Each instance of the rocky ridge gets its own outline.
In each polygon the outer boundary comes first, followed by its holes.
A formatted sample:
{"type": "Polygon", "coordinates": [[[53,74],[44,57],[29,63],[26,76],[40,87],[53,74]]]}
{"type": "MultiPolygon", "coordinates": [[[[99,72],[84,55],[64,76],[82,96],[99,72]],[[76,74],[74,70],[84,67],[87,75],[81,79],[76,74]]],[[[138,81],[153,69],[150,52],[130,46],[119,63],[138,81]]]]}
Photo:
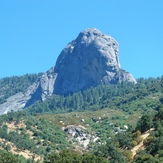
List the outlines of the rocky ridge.
{"type": "Polygon", "coordinates": [[[88,28],[80,33],[76,39],[71,42],[63,49],[58,58],[55,67],[51,68],[50,70],[43,74],[41,78],[27,89],[24,93],[19,93],[15,95],[8,98],[6,103],[0,105],[0,114],[4,114],[10,111],[16,111],[27,106],[29,106],[38,100],[43,101],[47,98],[53,94],[67,94],[72,93],[89,88],[91,86],[96,86],[101,83],[110,84],[116,84],[125,81],[136,83],[135,79],[130,73],[125,71],[126,70],[121,69],[119,60],[118,55],[118,43],[111,37],[101,32],[95,28],[88,28]]]}

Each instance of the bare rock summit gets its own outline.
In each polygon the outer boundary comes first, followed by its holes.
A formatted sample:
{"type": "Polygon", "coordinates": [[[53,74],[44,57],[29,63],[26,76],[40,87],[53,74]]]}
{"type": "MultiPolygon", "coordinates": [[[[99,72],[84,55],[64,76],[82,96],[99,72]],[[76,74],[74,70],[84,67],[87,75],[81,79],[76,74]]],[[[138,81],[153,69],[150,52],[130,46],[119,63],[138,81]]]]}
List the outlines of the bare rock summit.
{"type": "Polygon", "coordinates": [[[76,39],[71,42],[63,49],[58,58],[55,67],[51,68],[50,70],[43,74],[41,78],[27,89],[24,94],[21,92],[9,98],[6,103],[0,105],[0,114],[4,114],[12,110],[15,111],[19,110],[24,107],[29,106],[38,100],[43,101],[48,97],[54,94],[59,94],[59,95],[72,93],[89,88],[91,86],[96,86],[102,83],[109,84],[116,84],[125,81],[136,83],[135,78],[128,72],[122,69],[121,69],[119,60],[118,55],[118,43],[111,37],[101,32],[95,28],[88,28],[80,33],[76,39]]]}
{"type": "Polygon", "coordinates": [[[57,77],[54,86],[54,94],[64,94],[76,92],[80,90],[88,88],[91,86],[96,86],[103,82],[103,83],[108,84],[114,84],[119,83],[123,81],[127,81],[136,83],[135,78],[131,74],[120,68],[120,64],[118,56],[118,43],[111,37],[105,34],[101,33],[98,29],[94,28],[89,28],[80,33],[77,38],[68,44],[62,51],[58,58],[55,66],[54,71],[57,75],[57,77]]]}

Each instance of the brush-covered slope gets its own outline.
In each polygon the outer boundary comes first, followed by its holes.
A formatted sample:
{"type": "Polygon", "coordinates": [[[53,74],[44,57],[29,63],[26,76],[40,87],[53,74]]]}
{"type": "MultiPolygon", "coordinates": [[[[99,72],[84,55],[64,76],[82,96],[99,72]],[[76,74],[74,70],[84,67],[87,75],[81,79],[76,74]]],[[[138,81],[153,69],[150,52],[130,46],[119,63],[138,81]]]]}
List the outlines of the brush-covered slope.
{"type": "MultiPolygon", "coordinates": [[[[32,159],[46,162],[55,159],[71,159],[70,162],[75,159],[78,154],[82,157],[89,156],[92,158],[99,157],[105,159],[104,163],[113,162],[122,162],[126,163],[130,162],[134,163],[139,162],[144,162],[146,159],[151,161],[155,159],[155,162],[162,161],[162,125],[163,113],[162,109],[163,101],[163,77],[159,78],[139,79],[136,85],[131,83],[123,83],[115,85],[103,85],[70,95],[65,97],[63,96],[56,95],[41,103],[36,103],[28,109],[20,112],[14,112],[3,115],[0,116],[0,148],[6,150],[15,154],[22,155],[28,159],[32,159]],[[68,152],[62,151],[66,149],[71,150],[68,152]],[[83,154],[75,153],[78,151],[82,152],[83,154]],[[51,154],[48,159],[46,159],[48,154],[51,154]],[[53,114],[54,112],[61,114],[53,114]],[[75,151],[71,152],[73,148],[75,151]],[[30,112],[33,116],[29,115],[30,112]],[[142,151],[141,149],[146,149],[142,151]]],[[[84,158],[78,158],[79,162],[84,158]]],[[[0,151],[0,159],[1,157],[1,149],[0,151]]]]}

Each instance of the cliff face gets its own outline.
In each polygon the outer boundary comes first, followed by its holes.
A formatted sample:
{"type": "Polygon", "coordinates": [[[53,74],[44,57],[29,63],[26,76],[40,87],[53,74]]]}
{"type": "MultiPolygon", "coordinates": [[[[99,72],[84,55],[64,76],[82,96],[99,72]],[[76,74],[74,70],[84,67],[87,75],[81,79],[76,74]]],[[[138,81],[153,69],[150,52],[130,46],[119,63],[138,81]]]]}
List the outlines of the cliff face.
{"type": "Polygon", "coordinates": [[[58,74],[54,86],[54,94],[64,94],[77,91],[83,89],[88,88],[91,86],[96,86],[102,82],[106,84],[114,84],[118,83],[122,81],[127,81],[137,83],[133,76],[129,73],[121,69],[118,57],[118,43],[111,37],[102,33],[98,30],[94,28],[90,28],[80,33],[78,37],[66,46],[63,50],[59,56],[54,69],[54,72],[58,74]]]}
{"type": "Polygon", "coordinates": [[[77,38],[68,44],[62,51],[57,60],[55,67],[43,74],[41,78],[27,89],[24,94],[21,92],[9,98],[6,103],[0,105],[0,114],[4,114],[12,110],[16,111],[24,107],[29,106],[38,100],[43,101],[48,97],[54,94],[64,94],[73,93],[90,87],[91,86],[97,86],[102,82],[106,84],[116,84],[125,81],[136,83],[135,78],[131,74],[120,68],[120,63],[118,57],[118,43],[111,37],[107,35],[102,33],[95,28],[89,28],[80,33],[77,38]]]}

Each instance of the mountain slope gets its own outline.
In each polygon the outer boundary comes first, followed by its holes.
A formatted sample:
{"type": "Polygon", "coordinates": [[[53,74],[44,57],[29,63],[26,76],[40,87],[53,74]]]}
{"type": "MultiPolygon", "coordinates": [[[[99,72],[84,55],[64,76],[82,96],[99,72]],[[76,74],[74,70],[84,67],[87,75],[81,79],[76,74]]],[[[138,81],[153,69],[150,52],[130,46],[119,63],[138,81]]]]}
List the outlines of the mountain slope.
{"type": "Polygon", "coordinates": [[[23,92],[31,85],[38,80],[39,77],[42,76],[43,73],[38,73],[40,74],[26,74],[22,76],[17,76],[7,77],[0,79],[0,104],[5,102],[7,98],[9,98],[11,96],[15,95],[16,93],[23,92]]]}
{"type": "MultiPolygon", "coordinates": [[[[26,158],[45,159],[50,153],[55,156],[58,152],[66,149],[84,152],[84,155],[90,152],[99,157],[102,157],[111,162],[122,162],[126,163],[132,161],[133,163],[140,162],[139,160],[144,160],[148,159],[153,160],[158,160],[157,155],[161,161],[162,157],[162,126],[163,112],[161,109],[163,102],[163,77],[159,78],[139,79],[136,84],[128,83],[124,83],[113,85],[100,85],[65,97],[56,95],[41,103],[36,103],[31,107],[18,112],[13,112],[0,116],[0,128],[1,148],[18,154],[23,154],[26,158]],[[144,142],[145,151],[136,152],[138,153],[133,159],[131,150],[141,142],[141,135],[154,126],[155,129],[144,142]],[[62,114],[52,114],[52,112],[59,113],[66,112],[62,114]],[[31,112],[34,116],[29,115],[31,112]],[[147,151],[147,155],[143,153],[147,151]],[[140,123],[136,124],[137,120],[140,123]]],[[[69,158],[69,155],[64,155],[65,159],[69,158]]]]}
{"type": "Polygon", "coordinates": [[[89,88],[92,86],[96,86],[102,83],[107,84],[116,84],[125,81],[136,83],[136,81],[132,75],[124,70],[120,68],[120,63],[118,57],[118,43],[111,37],[101,32],[95,28],[89,28],[78,34],[77,38],[68,44],[62,51],[57,60],[55,67],[51,69],[45,73],[32,85],[26,89],[23,93],[21,92],[7,99],[7,102],[1,105],[0,106],[0,114],[4,114],[10,111],[16,111],[22,108],[29,106],[37,101],[43,101],[47,98],[53,94],[57,94],[61,95],[70,94],[82,90],[89,88]]]}

